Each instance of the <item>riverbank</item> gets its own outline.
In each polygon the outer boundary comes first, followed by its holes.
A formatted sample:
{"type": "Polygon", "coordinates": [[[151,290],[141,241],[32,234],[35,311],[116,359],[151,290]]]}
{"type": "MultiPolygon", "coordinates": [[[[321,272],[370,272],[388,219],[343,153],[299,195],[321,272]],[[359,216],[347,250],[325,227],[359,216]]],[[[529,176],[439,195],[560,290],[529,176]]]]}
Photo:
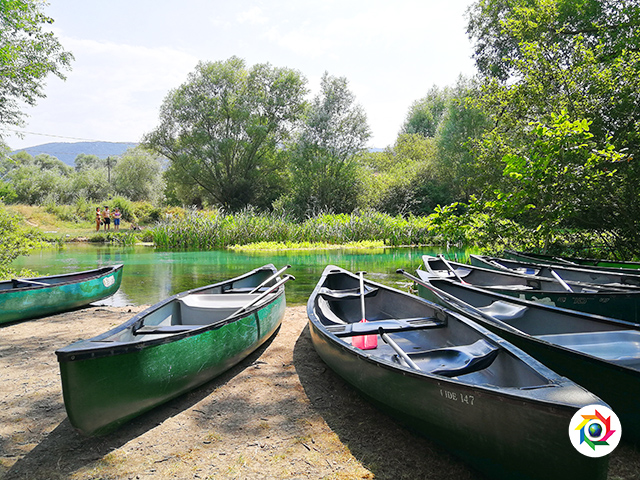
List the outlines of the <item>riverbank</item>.
{"type": "MultiPolygon", "coordinates": [[[[482,479],[463,463],[427,440],[413,434],[373,407],[331,371],[317,356],[309,338],[305,306],[287,307],[282,327],[271,341],[240,364],[213,381],[134,420],[111,435],[87,439],[74,431],[67,419],[62,398],[55,350],[76,340],[91,337],[123,322],[144,307],[93,307],[40,319],[0,327],[3,342],[0,348],[0,472],[1,479],[133,479],[156,478],[271,479],[291,478],[326,479],[482,479]]],[[[622,443],[611,456],[610,479],[631,480],[640,478],[640,451],[622,443]]]]}

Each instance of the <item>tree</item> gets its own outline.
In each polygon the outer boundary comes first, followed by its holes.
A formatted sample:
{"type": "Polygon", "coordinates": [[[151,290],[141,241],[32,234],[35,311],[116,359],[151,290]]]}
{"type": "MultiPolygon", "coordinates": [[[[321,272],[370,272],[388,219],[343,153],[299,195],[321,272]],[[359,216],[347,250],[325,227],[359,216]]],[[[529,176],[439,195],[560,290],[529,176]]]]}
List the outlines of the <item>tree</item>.
{"type": "Polygon", "coordinates": [[[52,19],[43,14],[41,10],[45,3],[39,0],[3,0],[0,4],[0,124],[20,126],[23,122],[22,118],[21,103],[35,105],[38,98],[45,97],[43,90],[45,77],[51,73],[64,80],[63,70],[68,69],[73,58],[72,54],[65,51],[53,33],[43,30],[46,25],[53,23],[52,19]]]}
{"type": "MultiPolygon", "coordinates": [[[[570,0],[479,0],[470,11],[469,32],[475,43],[476,64],[486,80],[478,105],[489,115],[493,127],[476,146],[476,155],[479,167],[475,178],[484,184],[484,195],[490,196],[495,188],[505,189],[504,180],[497,180],[504,167],[502,159],[516,150],[524,153],[531,145],[531,124],[553,125],[557,118],[565,117],[574,122],[588,122],[590,142],[597,151],[612,148],[630,160],[640,152],[640,139],[640,6],[636,1],[588,0],[577,2],[570,0]]],[[[562,202],[573,202],[582,208],[580,225],[602,232],[606,231],[615,238],[616,247],[635,254],[640,253],[640,240],[637,236],[636,219],[640,218],[640,198],[637,194],[637,186],[640,179],[640,164],[634,160],[617,164],[616,182],[608,184],[608,191],[589,196],[588,191],[564,191],[562,202]]],[[[582,168],[585,178],[572,185],[593,188],[595,184],[588,182],[587,169],[582,168]]],[[[582,161],[586,166],[591,158],[585,151],[582,161]]],[[[547,202],[558,202],[557,198],[547,198],[547,202]]]]}
{"type": "Polygon", "coordinates": [[[114,180],[113,184],[116,193],[134,201],[148,200],[154,202],[160,200],[164,187],[162,179],[162,159],[142,147],[138,146],[127,150],[121,157],[114,168],[113,174],[114,180]]]}
{"type": "Polygon", "coordinates": [[[436,158],[436,148],[434,139],[425,137],[419,134],[400,134],[393,147],[389,147],[382,152],[375,152],[363,154],[360,161],[368,172],[364,177],[367,195],[367,205],[379,211],[393,215],[422,215],[430,213],[439,204],[447,204],[453,201],[452,193],[436,176],[434,165],[436,158]]]}
{"type": "Polygon", "coordinates": [[[413,103],[409,110],[407,117],[401,131],[404,134],[419,134],[425,137],[434,137],[445,112],[450,99],[451,93],[450,88],[440,89],[434,85],[425,97],[413,103]]]}
{"type": "Polygon", "coordinates": [[[291,162],[292,190],[285,202],[290,210],[294,211],[297,216],[313,215],[322,211],[331,211],[335,213],[350,213],[357,205],[357,200],[360,194],[359,167],[354,155],[362,152],[370,135],[370,131],[364,111],[361,106],[355,103],[355,97],[349,89],[347,80],[343,77],[332,77],[325,71],[321,81],[321,91],[314,99],[310,107],[301,131],[291,148],[291,162]]]}
{"type": "Polygon", "coordinates": [[[305,79],[296,71],[285,68],[275,68],[268,64],[258,64],[248,69],[243,61],[235,56],[226,61],[199,63],[194,72],[190,74],[186,83],[168,94],[161,107],[160,125],[143,139],[146,145],[171,161],[171,170],[180,171],[174,177],[200,187],[210,201],[232,211],[237,211],[251,205],[269,209],[269,191],[279,191],[281,181],[278,174],[284,170],[278,150],[290,135],[292,127],[304,111],[305,79]]]}

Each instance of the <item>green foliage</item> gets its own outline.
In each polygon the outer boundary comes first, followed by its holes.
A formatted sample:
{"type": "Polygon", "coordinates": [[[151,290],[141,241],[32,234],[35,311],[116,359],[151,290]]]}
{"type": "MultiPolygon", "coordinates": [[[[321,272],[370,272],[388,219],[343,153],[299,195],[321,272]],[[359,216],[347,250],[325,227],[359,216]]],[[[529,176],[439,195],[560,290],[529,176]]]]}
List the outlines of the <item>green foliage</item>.
{"type": "Polygon", "coordinates": [[[169,219],[150,230],[154,243],[162,248],[181,248],[210,249],[223,248],[234,245],[256,244],[262,242],[285,244],[292,242],[301,243],[347,244],[351,242],[362,242],[381,241],[388,245],[405,245],[430,244],[436,235],[429,231],[429,221],[423,217],[394,217],[373,211],[359,212],[348,214],[323,214],[308,219],[301,223],[285,215],[276,213],[257,213],[253,211],[246,211],[233,215],[224,215],[221,211],[205,212],[194,211],[181,218],[169,219]]]}
{"type": "Polygon", "coordinates": [[[119,159],[112,172],[113,186],[116,193],[125,197],[133,201],[138,201],[147,200],[155,203],[161,199],[164,187],[162,177],[162,159],[156,155],[142,147],[129,148],[119,159]]]}
{"type": "Polygon", "coordinates": [[[366,204],[374,209],[391,215],[426,214],[430,213],[436,205],[450,203],[453,199],[442,183],[436,178],[434,166],[436,159],[436,150],[434,141],[419,134],[405,134],[399,136],[394,146],[386,149],[382,152],[363,154],[359,159],[367,171],[364,177],[366,196],[366,204]]]}
{"type": "Polygon", "coordinates": [[[47,75],[52,74],[64,79],[62,70],[68,69],[73,56],[64,50],[55,36],[44,28],[54,21],[42,13],[43,2],[36,0],[3,0],[0,4],[0,66],[0,124],[22,125],[22,108],[24,104],[35,105],[37,99],[45,96],[43,92],[44,81],[47,75]]]}
{"type": "Polygon", "coordinates": [[[198,187],[198,192],[211,202],[231,211],[238,211],[251,204],[265,209],[271,206],[257,203],[270,199],[269,192],[278,190],[281,183],[278,172],[282,172],[281,156],[277,155],[277,149],[289,137],[292,124],[298,120],[304,109],[305,80],[298,72],[284,68],[275,68],[267,64],[259,64],[247,69],[244,61],[235,56],[224,62],[200,62],[184,85],[169,93],[161,107],[160,125],[145,137],[145,144],[171,161],[170,174],[182,183],[198,187]]]}
{"type": "Polygon", "coordinates": [[[356,208],[362,187],[359,165],[354,157],[363,150],[370,133],[365,114],[361,106],[355,103],[355,97],[349,89],[347,80],[343,77],[333,77],[324,72],[321,83],[321,91],[314,99],[307,113],[303,127],[291,149],[291,191],[281,204],[299,218],[315,215],[323,211],[338,213],[351,212],[356,208]]]}
{"type": "MultiPolygon", "coordinates": [[[[0,279],[6,279],[18,275],[16,271],[10,267],[10,263],[19,256],[28,254],[33,248],[43,245],[43,240],[41,234],[34,229],[28,229],[21,226],[19,218],[9,213],[0,205],[0,279]]],[[[18,273],[25,276],[32,276],[33,272],[23,271],[18,273]]]]}
{"type": "Polygon", "coordinates": [[[451,92],[449,88],[441,89],[434,85],[425,97],[413,103],[410,108],[406,119],[401,131],[404,134],[418,134],[427,137],[435,137],[438,128],[442,120],[451,96],[451,92]]]}

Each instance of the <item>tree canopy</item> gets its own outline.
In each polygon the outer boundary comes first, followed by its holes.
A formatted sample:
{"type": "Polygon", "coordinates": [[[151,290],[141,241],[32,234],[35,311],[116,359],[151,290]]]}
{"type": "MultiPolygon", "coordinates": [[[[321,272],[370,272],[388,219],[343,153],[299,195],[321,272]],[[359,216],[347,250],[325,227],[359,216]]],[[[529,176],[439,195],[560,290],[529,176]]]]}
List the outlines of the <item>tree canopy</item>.
{"type": "Polygon", "coordinates": [[[22,125],[23,114],[21,107],[23,102],[29,105],[35,105],[37,99],[45,97],[43,89],[46,76],[52,74],[64,79],[63,70],[69,69],[73,57],[71,53],[65,51],[53,33],[44,28],[54,22],[41,11],[45,3],[40,0],[3,0],[0,4],[0,125],[22,125]]]}
{"type": "Polygon", "coordinates": [[[199,63],[183,85],[168,94],[161,107],[160,125],[145,137],[145,144],[170,160],[173,175],[186,183],[198,186],[211,202],[232,211],[237,211],[259,201],[268,202],[269,192],[278,192],[281,181],[278,176],[283,169],[277,149],[289,136],[293,126],[299,119],[305,108],[306,81],[298,72],[287,68],[275,68],[268,64],[258,64],[248,68],[242,59],[233,57],[225,61],[199,63]]]}

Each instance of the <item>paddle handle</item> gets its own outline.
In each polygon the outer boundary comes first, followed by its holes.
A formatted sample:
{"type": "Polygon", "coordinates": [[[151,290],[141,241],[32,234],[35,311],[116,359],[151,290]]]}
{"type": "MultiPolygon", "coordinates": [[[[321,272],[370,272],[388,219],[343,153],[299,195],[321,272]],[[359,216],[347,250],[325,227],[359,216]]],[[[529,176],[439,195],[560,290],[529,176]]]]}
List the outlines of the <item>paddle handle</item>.
{"type": "Polygon", "coordinates": [[[361,318],[363,321],[366,320],[365,309],[365,302],[364,281],[364,273],[366,272],[360,271],[359,274],[360,292],[361,314],[361,318]]]}
{"type": "Polygon", "coordinates": [[[573,292],[573,289],[561,278],[559,274],[558,274],[552,269],[550,269],[550,272],[555,279],[561,284],[563,288],[569,292],[573,292]]]}
{"type": "Polygon", "coordinates": [[[381,327],[379,331],[381,338],[396,351],[397,354],[412,368],[419,371],[421,370],[417,364],[406,354],[402,348],[385,333],[381,327]]]}
{"type": "Polygon", "coordinates": [[[440,254],[439,257],[443,262],[445,265],[452,273],[458,280],[461,283],[466,283],[459,275],[442,254],[440,254]]]}
{"type": "Polygon", "coordinates": [[[275,273],[265,280],[260,284],[249,292],[251,294],[255,293],[266,284],[277,277],[286,270],[292,266],[288,264],[275,273]]]}

